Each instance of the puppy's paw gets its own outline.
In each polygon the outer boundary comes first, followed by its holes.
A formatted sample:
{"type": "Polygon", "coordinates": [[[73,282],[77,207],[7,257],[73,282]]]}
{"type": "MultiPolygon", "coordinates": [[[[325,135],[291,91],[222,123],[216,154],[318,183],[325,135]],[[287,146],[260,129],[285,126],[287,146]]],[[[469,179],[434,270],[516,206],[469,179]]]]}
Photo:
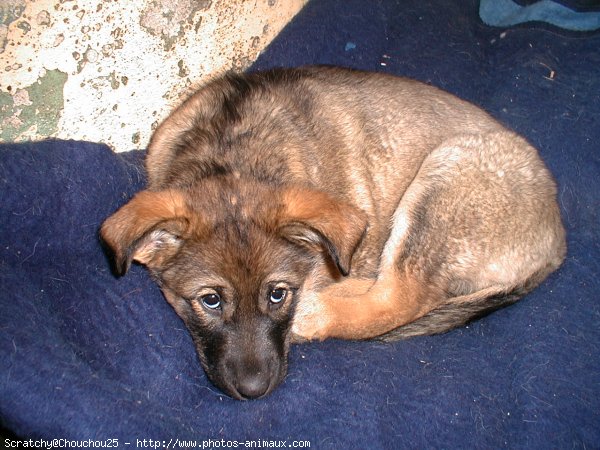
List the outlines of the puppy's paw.
{"type": "Polygon", "coordinates": [[[297,308],[292,326],[293,340],[296,342],[303,342],[313,340],[325,340],[329,335],[329,315],[324,306],[317,295],[303,298],[297,308]]]}

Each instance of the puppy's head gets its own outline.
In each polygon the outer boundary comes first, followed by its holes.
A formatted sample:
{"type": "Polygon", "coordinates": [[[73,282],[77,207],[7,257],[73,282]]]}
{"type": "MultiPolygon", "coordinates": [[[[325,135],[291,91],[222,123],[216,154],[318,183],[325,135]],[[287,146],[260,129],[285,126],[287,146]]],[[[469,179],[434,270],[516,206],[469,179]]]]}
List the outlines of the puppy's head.
{"type": "Polygon", "coordinates": [[[349,271],[352,255],[362,236],[366,225],[364,215],[357,209],[320,192],[302,188],[277,189],[272,187],[223,179],[206,180],[189,190],[143,191],[103,223],[100,235],[113,252],[116,273],[125,274],[133,260],[146,265],[151,271],[169,302],[186,324],[194,340],[202,365],[212,382],[232,397],[240,399],[263,397],[281,382],[286,373],[290,326],[307,277],[327,261],[345,276],[349,271]]]}

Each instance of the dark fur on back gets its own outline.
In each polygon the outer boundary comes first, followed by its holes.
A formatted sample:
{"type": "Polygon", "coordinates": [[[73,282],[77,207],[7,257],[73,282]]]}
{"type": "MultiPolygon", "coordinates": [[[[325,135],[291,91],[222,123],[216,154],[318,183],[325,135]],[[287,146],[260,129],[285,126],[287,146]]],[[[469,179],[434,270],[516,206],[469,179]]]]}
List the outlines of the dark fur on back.
{"type": "Polygon", "coordinates": [[[311,128],[312,108],[309,94],[290,97],[282,101],[281,93],[293,87],[297,92],[301,86],[300,80],[307,77],[306,73],[296,70],[275,70],[250,74],[229,73],[216,82],[217,93],[208,92],[213,114],[195,116],[193,125],[179,135],[170,157],[172,162],[167,173],[163,174],[160,186],[184,186],[193,184],[196,180],[217,175],[227,175],[237,171],[247,176],[272,184],[282,184],[284,175],[289,175],[290,167],[286,155],[273,150],[286,145],[285,139],[295,140],[298,145],[312,146],[312,142],[305,135],[305,129],[311,128]],[[256,160],[253,153],[246,153],[246,148],[262,146],[263,158],[256,160]],[[278,109],[276,114],[268,107],[275,104],[278,109]],[[278,131],[284,129],[287,133],[283,135],[278,131]],[[262,103],[265,107],[257,110],[262,103]]]}

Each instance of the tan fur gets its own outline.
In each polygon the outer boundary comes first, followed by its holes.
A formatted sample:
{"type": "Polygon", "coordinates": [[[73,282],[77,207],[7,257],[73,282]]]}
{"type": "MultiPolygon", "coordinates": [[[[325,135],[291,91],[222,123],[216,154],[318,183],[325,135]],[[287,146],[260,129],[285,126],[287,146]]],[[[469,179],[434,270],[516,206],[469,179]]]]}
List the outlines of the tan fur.
{"type": "MultiPolygon", "coordinates": [[[[359,209],[343,202],[335,201],[324,193],[293,188],[284,190],[282,201],[285,206],[282,216],[282,221],[287,227],[295,224],[308,225],[331,241],[331,245],[337,250],[337,261],[343,274],[348,274],[350,270],[351,259],[367,225],[365,214],[359,209]]],[[[316,245],[321,245],[318,241],[316,245]]]]}
{"type": "Polygon", "coordinates": [[[458,304],[513,290],[543,272],[545,276],[561,264],[564,254],[564,234],[555,201],[555,188],[547,170],[533,148],[513,133],[501,131],[480,136],[465,136],[452,138],[436,149],[426,158],[395,212],[391,233],[383,251],[378,278],[365,293],[351,295],[352,289],[344,288],[345,281],[315,294],[300,307],[294,331],[304,338],[368,338],[378,336],[420,318],[441,303],[453,302],[458,304]],[[427,236],[415,253],[407,257],[402,256],[417,231],[411,230],[416,208],[432,191],[437,193],[425,206],[431,209],[428,214],[435,217],[435,222],[428,224],[427,236]],[[428,252],[439,256],[446,252],[433,276],[422,273],[430,264],[428,252]],[[467,286],[474,293],[449,298],[447,294],[455,289],[457,284],[467,286]]]}
{"type": "Polygon", "coordinates": [[[400,274],[394,271],[388,275],[377,280],[348,278],[327,287],[317,293],[315,298],[306,300],[297,315],[294,330],[297,335],[305,339],[323,339],[332,337],[346,339],[365,339],[381,335],[383,330],[388,331],[406,324],[429,312],[436,305],[423,300],[436,298],[440,293],[427,288],[410,274],[400,274]]]}
{"type": "Polygon", "coordinates": [[[133,259],[151,268],[167,298],[189,326],[208,374],[218,385],[235,397],[253,397],[269,391],[285,373],[285,365],[274,364],[275,355],[287,354],[289,339],[401,337],[446,331],[525,295],[561,264],[566,251],[554,180],[536,151],[525,139],[506,129],[478,107],[430,86],[393,76],[322,67],[311,67],[218,78],[200,89],[159,126],[146,155],[150,190],[141,193],[106,221],[100,233],[115,254],[118,269],[123,274],[133,259]],[[220,339],[223,356],[206,348],[208,338],[220,339]],[[209,292],[223,300],[213,309],[201,301],[209,292]]]}
{"type": "MultiPolygon", "coordinates": [[[[187,228],[189,224],[190,214],[186,206],[184,193],[176,190],[167,190],[159,192],[144,191],[139,193],[124,207],[105,221],[101,229],[101,234],[104,240],[115,252],[115,258],[118,264],[124,264],[125,271],[129,264],[125,251],[130,248],[135,241],[150,231],[160,223],[170,221],[171,228],[175,227],[180,229],[187,228]]],[[[133,251],[129,258],[143,264],[151,264],[152,256],[160,252],[150,251],[150,239],[143,243],[140,242],[133,251]]],[[[161,259],[167,255],[160,254],[161,259]]],[[[191,227],[198,228],[197,224],[191,227]]]]}

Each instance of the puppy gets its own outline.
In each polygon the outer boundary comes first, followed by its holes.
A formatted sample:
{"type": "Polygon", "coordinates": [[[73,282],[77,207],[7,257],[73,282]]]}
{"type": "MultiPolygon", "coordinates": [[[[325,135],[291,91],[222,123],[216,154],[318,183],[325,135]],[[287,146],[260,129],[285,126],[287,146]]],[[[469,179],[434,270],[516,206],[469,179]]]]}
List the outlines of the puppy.
{"type": "Polygon", "coordinates": [[[333,338],[354,339],[395,339],[447,331],[519,299],[559,266],[565,257],[565,235],[557,205],[555,181],[533,147],[478,108],[426,84],[393,76],[326,67],[308,67],[239,75],[230,74],[206,84],[168,117],[154,133],[147,154],[148,187],[104,222],[100,234],[113,253],[117,274],[125,274],[133,260],[146,266],[191,333],[205,371],[214,384],[236,399],[258,398],[271,392],[285,377],[290,341],[333,338]]]}

